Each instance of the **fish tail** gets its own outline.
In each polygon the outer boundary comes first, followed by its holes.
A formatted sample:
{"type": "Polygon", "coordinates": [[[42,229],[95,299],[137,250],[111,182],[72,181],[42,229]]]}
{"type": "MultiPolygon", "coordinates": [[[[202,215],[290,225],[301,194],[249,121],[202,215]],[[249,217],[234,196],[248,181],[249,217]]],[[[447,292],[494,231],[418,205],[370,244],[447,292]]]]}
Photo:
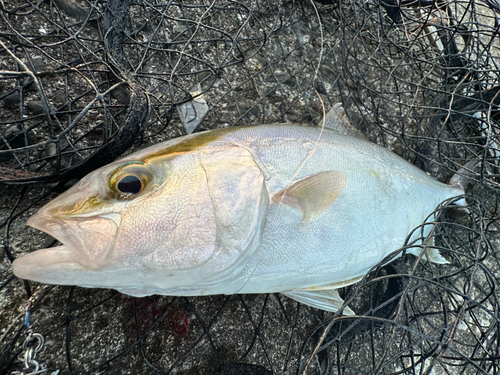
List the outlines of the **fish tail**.
{"type": "Polygon", "coordinates": [[[448,184],[453,187],[459,188],[464,191],[474,180],[475,170],[482,160],[479,159],[473,159],[460,168],[451,178],[448,184]]]}

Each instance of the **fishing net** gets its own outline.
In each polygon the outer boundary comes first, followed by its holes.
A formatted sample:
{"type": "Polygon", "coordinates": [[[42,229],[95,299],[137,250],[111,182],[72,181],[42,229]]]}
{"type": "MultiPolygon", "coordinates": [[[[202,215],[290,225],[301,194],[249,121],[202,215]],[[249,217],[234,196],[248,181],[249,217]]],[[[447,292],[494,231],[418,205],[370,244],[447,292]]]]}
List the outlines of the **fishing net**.
{"type": "Polygon", "coordinates": [[[500,5],[495,0],[446,2],[440,0],[252,1],[0,0],[0,228],[3,240],[0,249],[0,373],[95,374],[389,374],[496,374],[500,369],[499,178],[500,5]],[[132,298],[113,291],[66,287],[45,287],[13,277],[11,262],[23,254],[57,243],[49,236],[26,226],[27,218],[85,174],[133,150],[188,133],[224,127],[279,122],[297,122],[315,126],[335,103],[341,103],[349,120],[372,141],[386,147],[445,183],[464,164],[475,159],[480,165],[469,175],[473,182],[467,192],[467,211],[441,205],[413,235],[412,240],[430,232],[422,242],[413,241],[372,270],[361,282],[342,290],[340,294],[358,315],[348,317],[316,310],[277,294],[177,298],[165,296],[132,298]],[[450,264],[439,265],[426,261],[426,247],[439,248],[450,264]],[[406,254],[413,247],[422,250],[420,258],[406,254]]]}

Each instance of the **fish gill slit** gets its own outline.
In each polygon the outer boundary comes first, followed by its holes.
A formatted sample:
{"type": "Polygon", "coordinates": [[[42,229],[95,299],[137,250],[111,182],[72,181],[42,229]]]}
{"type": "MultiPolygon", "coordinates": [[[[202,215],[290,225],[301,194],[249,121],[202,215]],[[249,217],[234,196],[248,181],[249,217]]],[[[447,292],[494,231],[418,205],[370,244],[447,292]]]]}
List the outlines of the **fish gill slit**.
{"type": "Polygon", "coordinates": [[[196,152],[196,157],[198,158],[199,164],[203,170],[203,178],[204,178],[207,185],[207,190],[210,197],[212,208],[215,213],[216,208],[214,204],[214,198],[211,189],[209,188],[208,173],[205,167],[204,166],[199,152],[196,152]]]}

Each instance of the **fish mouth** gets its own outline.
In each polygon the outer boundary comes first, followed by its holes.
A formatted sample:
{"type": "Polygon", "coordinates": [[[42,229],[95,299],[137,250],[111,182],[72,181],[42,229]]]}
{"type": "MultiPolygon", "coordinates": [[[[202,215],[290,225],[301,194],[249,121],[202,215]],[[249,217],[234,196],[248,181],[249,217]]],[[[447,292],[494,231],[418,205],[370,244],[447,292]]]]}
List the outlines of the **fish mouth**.
{"type": "Polygon", "coordinates": [[[48,215],[42,211],[35,214],[28,220],[27,224],[50,235],[63,244],[60,246],[38,250],[14,260],[13,265],[13,272],[17,277],[50,284],[74,285],[91,284],[90,274],[99,274],[105,266],[106,261],[113,249],[118,226],[112,216],[97,216],[84,218],[72,217],[61,218],[54,215],[48,215]]]}
{"type": "MultiPolygon", "coordinates": [[[[35,254],[43,251],[45,256],[53,263],[70,262],[76,263],[86,268],[95,269],[102,267],[108,258],[113,249],[116,236],[119,227],[113,218],[105,215],[101,215],[90,217],[66,217],[62,218],[55,215],[48,215],[43,212],[39,212],[28,219],[27,224],[32,227],[50,235],[59,241],[63,246],[39,250],[28,255],[35,257],[35,254]],[[54,257],[47,255],[53,252],[54,257]],[[60,256],[61,262],[56,256],[60,256]]],[[[41,263],[47,266],[49,261],[47,260],[41,263]]]]}

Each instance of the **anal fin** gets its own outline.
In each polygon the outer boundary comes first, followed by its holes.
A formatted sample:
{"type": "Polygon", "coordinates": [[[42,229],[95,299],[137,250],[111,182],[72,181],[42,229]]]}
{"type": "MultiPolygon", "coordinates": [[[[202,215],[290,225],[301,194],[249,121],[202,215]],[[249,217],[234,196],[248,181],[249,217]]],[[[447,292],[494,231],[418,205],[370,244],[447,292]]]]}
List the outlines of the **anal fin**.
{"type": "MultiPolygon", "coordinates": [[[[343,299],[339,295],[337,289],[329,289],[325,290],[317,289],[311,289],[307,290],[294,290],[286,292],[280,292],[284,295],[301,303],[320,309],[331,312],[335,312],[340,309],[341,309],[344,304],[343,299]]],[[[356,315],[348,306],[344,306],[343,311],[343,315],[356,315]]]]}
{"type": "MultiPolygon", "coordinates": [[[[450,262],[444,258],[441,254],[438,249],[434,248],[428,248],[425,250],[426,254],[422,256],[422,260],[426,261],[428,260],[433,263],[438,264],[450,264],[450,262]]],[[[411,254],[417,257],[421,255],[420,254],[422,250],[421,248],[413,248],[408,250],[407,249],[407,253],[411,254]]]]}
{"type": "Polygon", "coordinates": [[[433,263],[438,264],[450,264],[450,262],[443,257],[438,249],[434,248],[428,248],[426,251],[428,259],[433,263]]]}
{"type": "Polygon", "coordinates": [[[363,275],[361,276],[360,276],[338,282],[311,287],[306,288],[296,289],[298,291],[309,291],[328,290],[337,289],[345,287],[351,285],[360,281],[363,279],[364,275],[363,275]]]}
{"type": "MultiPolygon", "coordinates": [[[[438,249],[434,247],[434,237],[430,237],[425,243],[427,247],[426,246],[425,252],[427,253],[423,255],[422,258],[425,261],[429,261],[436,264],[451,264],[447,259],[443,257],[438,249]]],[[[418,257],[423,249],[416,247],[418,248],[412,248],[407,250],[407,253],[411,254],[418,257]]]]}

